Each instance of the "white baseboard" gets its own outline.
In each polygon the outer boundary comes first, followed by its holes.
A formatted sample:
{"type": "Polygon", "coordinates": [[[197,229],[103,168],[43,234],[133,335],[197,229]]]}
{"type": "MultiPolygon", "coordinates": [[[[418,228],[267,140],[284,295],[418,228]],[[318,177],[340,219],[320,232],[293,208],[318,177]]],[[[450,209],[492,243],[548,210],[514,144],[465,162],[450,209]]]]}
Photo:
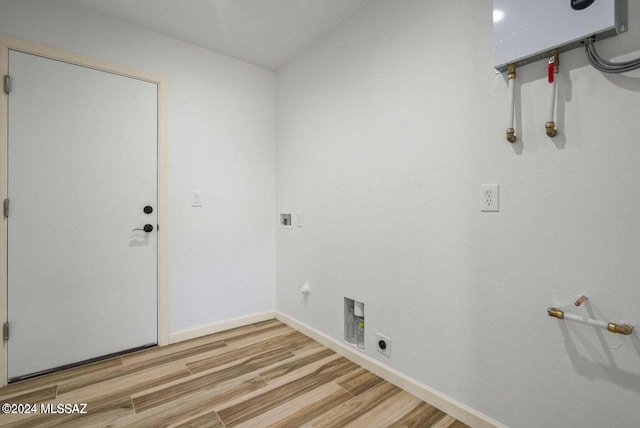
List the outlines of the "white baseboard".
{"type": "Polygon", "coordinates": [[[306,335],[339,354],[404,390],[429,403],[455,418],[474,428],[506,428],[506,426],[436,390],[366,355],[350,346],[323,333],[279,311],[268,311],[260,313],[177,332],[169,335],[169,343],[171,344],[246,325],[275,318],[306,335]]]}
{"type": "Polygon", "coordinates": [[[281,312],[275,311],[275,318],[315,340],[339,354],[395,385],[436,407],[453,417],[472,427],[485,428],[493,427],[506,428],[506,426],[481,413],[398,371],[368,356],[346,344],[327,335],[281,312]]]}
{"type": "Polygon", "coordinates": [[[255,314],[202,326],[169,334],[169,344],[175,343],[199,337],[238,327],[275,318],[275,311],[268,311],[256,314],[255,314]]]}

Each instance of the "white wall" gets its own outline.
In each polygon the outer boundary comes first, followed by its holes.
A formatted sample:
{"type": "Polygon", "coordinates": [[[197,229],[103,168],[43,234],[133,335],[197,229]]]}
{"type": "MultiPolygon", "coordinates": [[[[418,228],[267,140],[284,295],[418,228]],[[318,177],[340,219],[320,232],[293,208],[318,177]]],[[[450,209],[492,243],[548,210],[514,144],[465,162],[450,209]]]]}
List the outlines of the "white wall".
{"type": "MultiPolygon", "coordinates": [[[[343,296],[366,302],[366,354],[512,427],[635,427],[640,419],[640,342],[637,335],[624,337],[547,317],[546,307],[570,304],[581,292],[589,295],[592,316],[605,320],[625,320],[640,326],[640,227],[637,219],[640,208],[640,121],[637,113],[640,100],[640,72],[630,76],[605,76],[588,66],[582,49],[561,56],[558,109],[559,136],[552,140],[545,136],[547,86],[545,61],[518,69],[518,142],[512,146],[504,138],[508,94],[506,79],[492,70],[492,2],[488,0],[378,0],[278,72],[278,207],[304,212],[304,227],[278,231],[277,309],[339,340],[342,336],[343,296]],[[480,213],[480,183],[500,183],[501,212],[480,213]],[[392,337],[391,360],[373,350],[375,331],[392,337]],[[298,292],[299,284],[309,281],[312,291],[306,304],[298,292]]],[[[630,2],[630,32],[598,44],[602,55],[640,55],[640,2],[630,2]]]]}
{"type": "Polygon", "coordinates": [[[170,333],[273,309],[275,304],[275,124],[275,76],[272,72],[79,8],[70,8],[55,0],[3,0],[0,4],[0,33],[69,50],[167,76],[169,80],[169,142],[170,146],[169,207],[169,231],[170,333]],[[190,194],[192,190],[203,190],[203,208],[191,208],[190,194]]]}
{"type": "MultiPolygon", "coordinates": [[[[580,50],[562,56],[558,110],[559,136],[552,141],[544,135],[546,88],[544,63],[518,69],[518,143],[511,145],[504,140],[507,94],[505,76],[493,74],[491,54],[491,0],[378,0],[278,73],[278,207],[304,211],[305,227],[278,231],[278,309],[336,338],[342,337],[342,300],[345,295],[366,302],[367,354],[512,427],[566,426],[634,426],[640,418],[640,342],[637,336],[621,337],[546,317],[546,307],[570,303],[580,293],[589,294],[593,316],[607,320],[624,320],[640,325],[637,303],[640,299],[640,234],[635,215],[640,208],[640,144],[640,121],[636,120],[640,76],[604,76],[588,66],[580,50]],[[501,184],[501,213],[479,213],[479,184],[501,184]],[[373,351],[373,334],[378,331],[392,337],[392,359],[386,359],[373,351]],[[296,289],[307,280],[313,291],[306,305],[296,289]]],[[[1,0],[0,32],[169,76],[171,332],[274,308],[275,78],[271,72],[53,0],[1,0]],[[204,208],[190,208],[189,194],[192,189],[204,190],[204,208]]],[[[640,56],[640,3],[630,2],[630,32],[599,44],[602,54],[640,56]]]]}

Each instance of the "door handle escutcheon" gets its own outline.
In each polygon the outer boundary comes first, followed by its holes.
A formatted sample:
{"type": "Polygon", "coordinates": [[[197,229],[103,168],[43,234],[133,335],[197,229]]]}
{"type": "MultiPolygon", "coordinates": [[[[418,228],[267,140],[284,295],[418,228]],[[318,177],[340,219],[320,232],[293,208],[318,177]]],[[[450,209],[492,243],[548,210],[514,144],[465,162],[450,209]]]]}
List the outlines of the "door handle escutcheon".
{"type": "Polygon", "coordinates": [[[137,230],[143,231],[148,233],[152,231],[153,231],[153,227],[151,224],[147,224],[142,228],[137,228],[132,230],[135,231],[139,231],[137,230]]]}

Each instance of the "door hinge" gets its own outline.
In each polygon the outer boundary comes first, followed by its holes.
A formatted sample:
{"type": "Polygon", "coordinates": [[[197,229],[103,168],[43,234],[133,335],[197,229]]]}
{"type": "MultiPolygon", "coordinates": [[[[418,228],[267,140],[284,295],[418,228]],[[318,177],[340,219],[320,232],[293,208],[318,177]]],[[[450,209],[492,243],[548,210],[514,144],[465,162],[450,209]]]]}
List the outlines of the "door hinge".
{"type": "Polygon", "coordinates": [[[9,199],[5,199],[3,205],[3,207],[4,217],[7,218],[9,217],[9,199]]]}
{"type": "Polygon", "coordinates": [[[3,82],[4,87],[4,91],[7,95],[8,94],[10,93],[11,85],[11,80],[9,75],[5,75],[4,78],[4,84],[3,82]]]}
{"type": "Polygon", "coordinates": [[[7,322],[6,321],[3,325],[2,331],[3,341],[8,341],[9,339],[9,323],[7,322]]]}

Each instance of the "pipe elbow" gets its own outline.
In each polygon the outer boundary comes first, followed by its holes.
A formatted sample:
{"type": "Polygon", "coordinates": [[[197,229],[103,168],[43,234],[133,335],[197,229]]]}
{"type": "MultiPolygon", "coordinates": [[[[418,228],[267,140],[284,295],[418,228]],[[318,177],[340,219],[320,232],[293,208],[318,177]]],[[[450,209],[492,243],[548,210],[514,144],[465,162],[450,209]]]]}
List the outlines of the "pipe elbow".
{"type": "Polygon", "coordinates": [[[550,137],[554,137],[558,134],[557,133],[555,122],[551,121],[550,121],[545,124],[546,134],[546,135],[550,137]]]}
{"type": "Polygon", "coordinates": [[[510,143],[514,143],[516,140],[515,132],[514,128],[507,128],[506,133],[506,138],[510,143]]]}
{"type": "Polygon", "coordinates": [[[621,324],[609,323],[607,328],[610,332],[615,333],[626,335],[630,335],[633,331],[633,327],[627,324],[621,324]]]}

